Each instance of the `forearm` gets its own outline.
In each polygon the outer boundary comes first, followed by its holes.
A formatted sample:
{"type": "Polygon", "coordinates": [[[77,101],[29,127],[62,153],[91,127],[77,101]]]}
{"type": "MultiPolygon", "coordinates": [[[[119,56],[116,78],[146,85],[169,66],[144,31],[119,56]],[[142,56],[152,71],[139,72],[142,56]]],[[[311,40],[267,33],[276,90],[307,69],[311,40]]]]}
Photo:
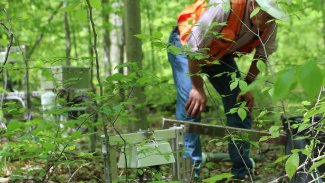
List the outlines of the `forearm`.
{"type": "Polygon", "coordinates": [[[189,60],[189,67],[190,75],[192,83],[192,88],[199,90],[203,90],[203,80],[201,76],[197,75],[197,74],[201,72],[202,69],[200,65],[200,61],[193,60],[189,60]]]}
{"type": "Polygon", "coordinates": [[[247,75],[245,79],[245,82],[246,80],[247,84],[249,84],[253,82],[254,82],[260,71],[259,70],[257,67],[257,64],[258,60],[262,60],[265,64],[266,59],[265,57],[255,56],[254,55],[254,60],[252,62],[247,75]]]}

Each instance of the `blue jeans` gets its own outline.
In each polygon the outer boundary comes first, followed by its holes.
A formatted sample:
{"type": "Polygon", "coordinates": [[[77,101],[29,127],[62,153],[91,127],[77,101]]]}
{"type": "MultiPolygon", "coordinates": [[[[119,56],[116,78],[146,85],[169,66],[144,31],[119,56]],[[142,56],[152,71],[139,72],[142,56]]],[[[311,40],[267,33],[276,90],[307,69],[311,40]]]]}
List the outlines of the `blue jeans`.
{"type": "MultiPolygon", "coordinates": [[[[231,76],[227,74],[223,74],[219,77],[212,77],[218,74],[227,72],[231,73],[235,72],[237,77],[240,77],[240,73],[236,64],[232,56],[226,56],[221,59],[220,65],[217,65],[202,67],[202,71],[209,76],[209,80],[217,92],[221,95],[227,120],[227,125],[229,126],[248,129],[251,128],[251,120],[249,114],[243,122],[240,118],[237,113],[231,114],[227,114],[230,110],[232,108],[236,107],[237,103],[237,97],[240,92],[239,88],[235,88],[234,90],[230,90],[230,86],[231,76]]],[[[173,76],[177,91],[176,114],[176,119],[194,122],[200,122],[200,118],[188,116],[185,106],[189,96],[189,93],[192,87],[191,80],[188,76],[189,71],[188,66],[188,59],[183,53],[175,55],[169,52],[168,53],[168,59],[171,65],[173,73],[173,76]]],[[[231,160],[233,164],[232,169],[232,174],[234,174],[234,178],[244,178],[248,171],[247,167],[252,169],[252,163],[249,159],[249,143],[242,141],[237,141],[235,142],[229,142],[228,149],[231,160]]],[[[197,169],[201,167],[202,154],[199,134],[187,133],[185,135],[185,154],[191,157],[193,162],[197,163],[197,169]]],[[[182,48],[177,30],[176,28],[171,34],[169,40],[169,44],[182,48]]]]}

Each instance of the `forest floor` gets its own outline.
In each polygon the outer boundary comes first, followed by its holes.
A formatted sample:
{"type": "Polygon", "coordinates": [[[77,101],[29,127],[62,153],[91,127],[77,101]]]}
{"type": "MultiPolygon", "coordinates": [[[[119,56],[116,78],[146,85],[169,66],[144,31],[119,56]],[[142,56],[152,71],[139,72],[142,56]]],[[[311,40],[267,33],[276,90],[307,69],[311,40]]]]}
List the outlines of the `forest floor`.
{"type": "MultiPolygon", "coordinates": [[[[89,148],[89,144],[76,144],[77,148],[78,149],[68,150],[64,153],[64,160],[55,164],[56,169],[51,169],[46,173],[51,176],[49,183],[74,182],[103,182],[104,178],[103,169],[103,158],[101,154],[101,143],[98,139],[97,146],[97,152],[91,156],[81,156],[80,152],[85,151],[86,153],[89,148]]],[[[264,144],[259,144],[259,147],[251,146],[251,156],[254,160],[256,165],[254,178],[253,182],[262,183],[269,182],[285,174],[284,163],[273,164],[280,157],[285,155],[284,150],[284,146],[268,144],[262,143],[264,144]]],[[[7,159],[0,159],[0,183],[18,182],[35,183],[41,182],[42,175],[40,175],[39,170],[46,170],[45,160],[40,157],[39,159],[29,159],[27,155],[25,158],[7,159]],[[15,175],[23,175],[20,177],[15,175]]],[[[206,162],[202,167],[200,176],[201,180],[223,173],[229,173],[231,169],[231,164],[228,157],[226,160],[217,162],[206,162]]],[[[227,142],[220,139],[214,139],[213,137],[201,136],[202,152],[215,153],[220,153],[227,156],[227,142]]],[[[148,179],[155,179],[170,178],[171,176],[169,168],[162,166],[160,171],[157,172],[154,168],[150,168],[143,170],[148,179]]],[[[129,170],[128,179],[131,182],[139,182],[137,179],[137,172],[129,170]]],[[[125,176],[125,171],[120,169],[119,175],[123,180],[125,176]]],[[[11,143],[7,140],[4,140],[0,138],[0,144],[11,143]]],[[[118,126],[118,130],[125,131],[124,126],[118,126]]],[[[154,128],[158,129],[160,128],[157,123],[154,128]]]]}
{"type": "MultiPolygon", "coordinates": [[[[66,161],[71,163],[65,165],[63,161],[59,164],[55,170],[51,170],[50,174],[52,177],[50,182],[102,182],[103,179],[102,158],[100,154],[89,159],[84,159],[80,161],[76,159],[75,161],[66,161]]],[[[255,173],[253,182],[260,183],[269,182],[284,174],[284,164],[274,164],[275,160],[284,155],[284,146],[265,144],[259,148],[251,147],[251,155],[254,159],[256,164],[255,173]]],[[[203,180],[218,174],[229,173],[231,168],[231,164],[229,160],[230,159],[219,162],[207,162],[202,166],[200,178],[203,180]]],[[[6,172],[7,176],[14,172],[17,167],[30,171],[33,169],[44,169],[45,165],[38,161],[26,160],[13,161],[2,173],[6,172]]],[[[201,137],[203,152],[212,152],[227,155],[227,144],[216,145],[216,141],[206,136],[201,137]]],[[[145,170],[140,170],[146,172],[145,174],[148,179],[153,179],[158,180],[164,177],[170,177],[169,168],[164,167],[158,172],[153,168],[149,168],[145,170]]],[[[19,182],[24,182],[29,183],[40,182],[40,180],[26,179],[18,181],[13,181],[18,177],[0,177],[0,183],[19,182]]],[[[128,179],[131,182],[138,182],[136,173],[131,170],[128,179]]],[[[124,178],[125,176],[124,170],[120,170],[119,175],[124,178]]]]}

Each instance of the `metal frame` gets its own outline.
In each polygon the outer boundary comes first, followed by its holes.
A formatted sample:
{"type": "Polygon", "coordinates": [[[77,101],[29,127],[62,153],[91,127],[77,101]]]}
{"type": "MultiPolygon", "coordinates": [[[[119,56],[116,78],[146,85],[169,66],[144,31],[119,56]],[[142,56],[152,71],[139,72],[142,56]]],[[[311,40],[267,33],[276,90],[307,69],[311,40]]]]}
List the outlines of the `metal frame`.
{"type": "Polygon", "coordinates": [[[104,158],[104,162],[105,182],[110,183],[114,183],[118,181],[117,170],[117,154],[116,150],[120,147],[126,145],[137,146],[137,144],[142,143],[147,140],[164,141],[169,141],[171,144],[175,159],[175,163],[172,163],[172,171],[173,179],[182,182],[188,182],[191,172],[188,170],[191,170],[191,162],[189,158],[183,158],[182,153],[184,142],[184,127],[179,127],[174,126],[167,129],[152,131],[141,131],[136,133],[132,133],[119,135],[110,135],[109,139],[105,139],[104,135],[101,136],[103,142],[102,149],[102,153],[104,158]],[[106,151],[105,141],[108,140],[109,148],[109,152],[106,151]]]}
{"type": "MultiPolygon", "coordinates": [[[[182,121],[178,120],[168,119],[164,118],[163,121],[163,128],[167,128],[174,125],[179,126],[184,126],[186,132],[219,137],[224,137],[228,135],[235,135],[240,136],[244,134],[248,134],[248,139],[254,141],[259,141],[260,138],[264,136],[268,136],[272,137],[270,133],[256,130],[237,128],[219,125],[214,125],[195,122],[182,121]]],[[[275,144],[285,144],[287,138],[286,134],[283,133],[278,136],[280,137],[272,138],[268,139],[270,140],[265,141],[266,143],[275,144]]]]}

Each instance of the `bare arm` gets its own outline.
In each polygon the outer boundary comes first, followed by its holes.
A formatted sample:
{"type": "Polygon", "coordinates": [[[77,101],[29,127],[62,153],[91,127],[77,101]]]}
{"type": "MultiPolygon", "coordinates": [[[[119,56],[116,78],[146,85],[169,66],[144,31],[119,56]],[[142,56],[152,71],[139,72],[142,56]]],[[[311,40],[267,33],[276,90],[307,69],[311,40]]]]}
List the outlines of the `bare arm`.
{"type": "Polygon", "coordinates": [[[202,61],[189,61],[189,68],[191,76],[192,86],[192,88],[189,95],[189,98],[186,104],[187,114],[194,117],[195,116],[200,116],[200,115],[205,109],[207,99],[204,90],[203,83],[203,79],[199,76],[194,74],[198,74],[201,70],[201,66],[199,65],[203,63],[202,61]]]}

